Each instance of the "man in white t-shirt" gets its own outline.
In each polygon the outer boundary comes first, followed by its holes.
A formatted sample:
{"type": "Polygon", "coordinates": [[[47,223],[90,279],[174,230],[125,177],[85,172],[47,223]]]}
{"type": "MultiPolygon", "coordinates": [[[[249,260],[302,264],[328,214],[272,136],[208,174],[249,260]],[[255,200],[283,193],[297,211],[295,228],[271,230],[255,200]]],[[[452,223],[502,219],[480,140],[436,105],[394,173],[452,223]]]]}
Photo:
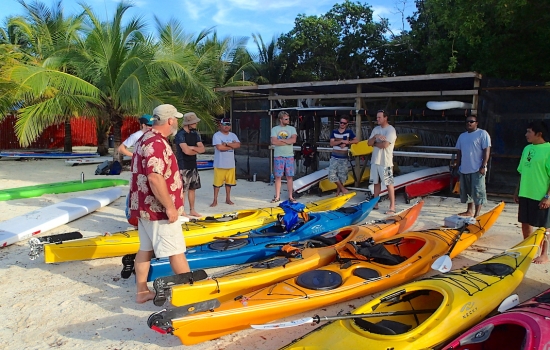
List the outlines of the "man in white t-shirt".
{"type": "Polygon", "coordinates": [[[225,184],[226,196],[225,204],[234,205],[230,197],[231,187],[236,186],[236,181],[235,160],[234,149],[240,148],[240,142],[236,134],[230,132],[231,128],[231,122],[229,118],[223,118],[219,124],[219,131],[214,134],[212,139],[212,143],[215,148],[214,161],[214,179],[213,183],[214,191],[214,198],[210,207],[214,207],[217,206],[217,198],[221,187],[225,184]]]}
{"type": "Polygon", "coordinates": [[[133,153],[127,149],[134,146],[137,141],[143,135],[145,131],[149,130],[152,127],[154,119],[151,115],[146,114],[139,118],[140,126],[140,130],[137,131],[129,136],[118,148],[118,152],[130,157],[132,157],[133,153]]]}
{"type": "MultiPolygon", "coordinates": [[[[374,186],[374,191],[373,196],[378,197],[381,191],[381,186],[382,180],[386,186],[390,202],[390,206],[388,210],[385,214],[395,214],[395,196],[393,170],[393,150],[397,136],[395,128],[388,123],[388,114],[383,110],[377,111],[377,120],[378,126],[374,128],[368,141],[368,145],[374,148],[371,158],[371,164],[370,181],[374,186]]],[[[376,205],[374,209],[379,209],[376,205]]]]}

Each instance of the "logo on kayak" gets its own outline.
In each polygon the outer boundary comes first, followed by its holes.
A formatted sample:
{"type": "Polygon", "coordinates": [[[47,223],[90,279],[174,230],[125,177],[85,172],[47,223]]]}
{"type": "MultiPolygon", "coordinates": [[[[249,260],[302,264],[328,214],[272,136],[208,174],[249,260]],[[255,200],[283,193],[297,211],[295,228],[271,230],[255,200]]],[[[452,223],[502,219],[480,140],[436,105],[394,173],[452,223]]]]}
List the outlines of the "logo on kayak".
{"type": "Polygon", "coordinates": [[[463,315],[463,319],[465,319],[474,314],[477,310],[478,309],[474,302],[469,302],[465,304],[464,304],[460,311],[461,313],[465,313],[463,315]]]}
{"type": "Polygon", "coordinates": [[[310,230],[315,233],[322,232],[323,232],[323,225],[315,225],[313,226],[312,226],[310,230]]]}

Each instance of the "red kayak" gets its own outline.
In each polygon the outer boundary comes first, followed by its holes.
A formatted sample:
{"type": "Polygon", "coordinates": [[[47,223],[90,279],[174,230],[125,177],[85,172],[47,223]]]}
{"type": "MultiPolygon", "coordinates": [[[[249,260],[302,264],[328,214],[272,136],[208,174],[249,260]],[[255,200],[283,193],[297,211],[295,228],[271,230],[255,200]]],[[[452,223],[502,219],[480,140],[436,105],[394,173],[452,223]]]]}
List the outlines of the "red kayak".
{"type": "Polygon", "coordinates": [[[445,173],[443,174],[439,174],[433,177],[428,178],[405,186],[405,197],[406,203],[409,203],[412,198],[424,196],[449,188],[451,179],[451,173],[445,173]]]}
{"type": "Polygon", "coordinates": [[[480,350],[495,350],[499,349],[514,350],[546,350],[550,349],[550,288],[544,292],[533,298],[505,312],[487,319],[469,330],[445,347],[443,349],[480,350]]]}

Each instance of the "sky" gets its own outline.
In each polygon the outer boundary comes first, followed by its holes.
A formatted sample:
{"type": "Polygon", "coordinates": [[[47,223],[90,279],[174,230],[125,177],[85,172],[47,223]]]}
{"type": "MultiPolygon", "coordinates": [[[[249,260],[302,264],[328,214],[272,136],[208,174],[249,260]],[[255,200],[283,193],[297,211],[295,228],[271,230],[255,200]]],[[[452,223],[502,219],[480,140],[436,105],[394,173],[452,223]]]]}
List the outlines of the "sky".
{"type": "MultiPolygon", "coordinates": [[[[201,30],[214,27],[219,37],[249,37],[248,46],[252,44],[251,33],[260,34],[266,44],[274,37],[292,30],[295,18],[300,14],[311,15],[322,15],[329,11],[334,5],[344,1],[324,0],[174,0],[132,0],[134,7],[127,11],[124,17],[142,16],[148,24],[148,30],[154,32],[154,16],[158,17],[164,23],[171,19],[176,19],[180,21],[188,34],[198,34],[201,30]]],[[[403,28],[401,12],[411,16],[415,9],[414,0],[363,0],[359,3],[366,3],[373,8],[375,22],[381,17],[389,19],[392,30],[397,34],[403,28]]],[[[88,4],[101,19],[112,18],[119,0],[62,0],[65,15],[74,14],[81,11],[80,2],[88,4]]],[[[1,26],[5,27],[5,20],[7,16],[24,14],[24,8],[15,0],[0,0],[0,16],[1,26]]],[[[58,0],[44,0],[43,3],[50,7],[58,0]]]]}

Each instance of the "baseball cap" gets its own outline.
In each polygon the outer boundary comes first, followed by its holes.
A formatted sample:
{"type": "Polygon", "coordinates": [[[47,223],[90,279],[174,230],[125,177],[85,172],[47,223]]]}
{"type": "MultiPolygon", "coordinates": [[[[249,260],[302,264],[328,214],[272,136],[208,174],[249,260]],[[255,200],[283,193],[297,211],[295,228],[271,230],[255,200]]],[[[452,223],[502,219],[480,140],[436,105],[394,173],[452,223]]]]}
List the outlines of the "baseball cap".
{"type": "Polygon", "coordinates": [[[220,124],[223,125],[231,125],[231,121],[230,118],[224,118],[220,120],[220,124]]]}
{"type": "Polygon", "coordinates": [[[144,124],[148,126],[152,126],[155,119],[151,115],[147,114],[144,114],[143,116],[139,118],[139,122],[140,124],[144,124]]]}
{"type": "Polygon", "coordinates": [[[183,117],[183,114],[177,111],[177,110],[173,105],[169,104],[164,104],[157,106],[153,111],[153,118],[157,120],[167,120],[171,118],[178,118],[178,119],[183,117]]]}

